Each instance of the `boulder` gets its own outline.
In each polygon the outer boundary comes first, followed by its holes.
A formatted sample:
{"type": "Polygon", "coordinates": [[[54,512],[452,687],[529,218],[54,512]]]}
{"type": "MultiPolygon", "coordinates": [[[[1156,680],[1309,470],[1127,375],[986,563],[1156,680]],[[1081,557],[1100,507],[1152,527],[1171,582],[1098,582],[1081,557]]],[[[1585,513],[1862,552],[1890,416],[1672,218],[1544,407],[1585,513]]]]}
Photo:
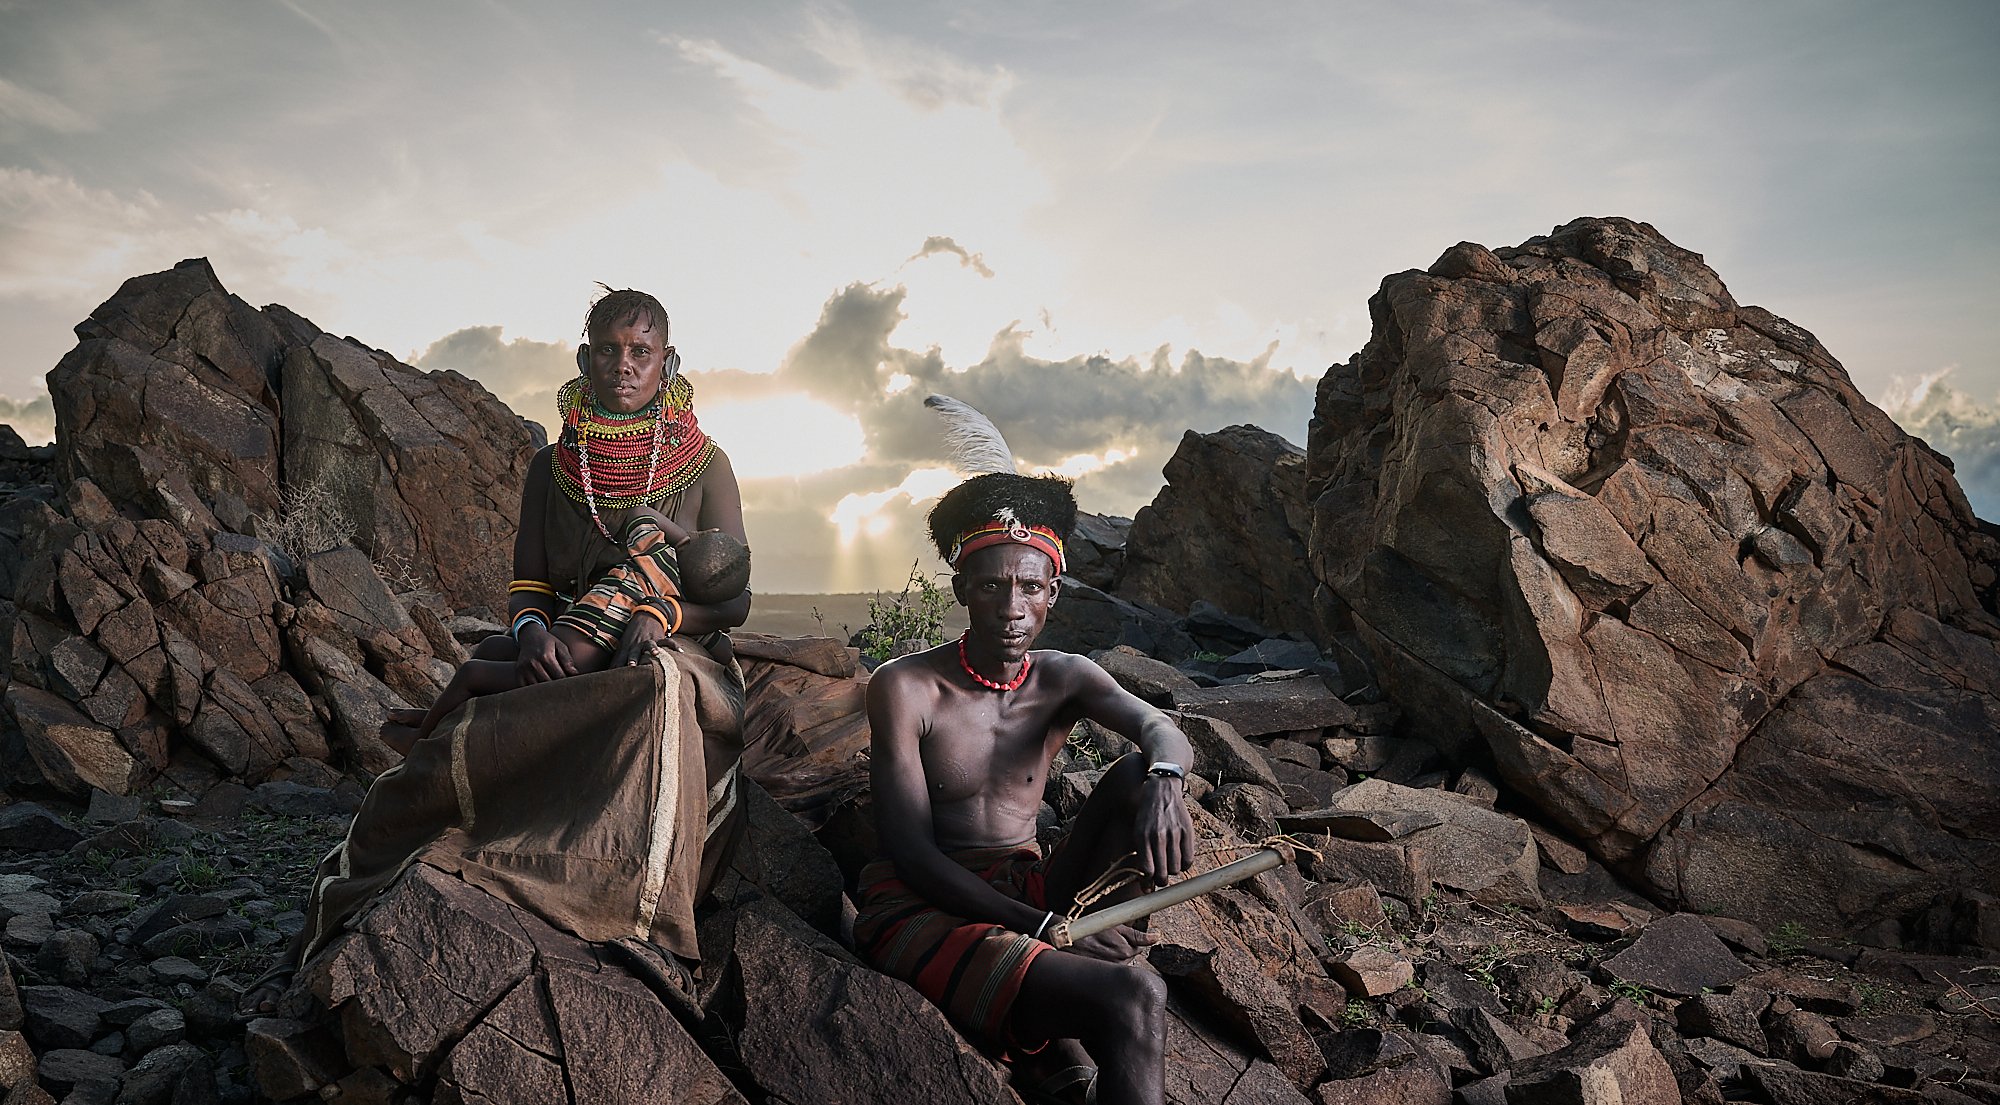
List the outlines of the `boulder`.
{"type": "Polygon", "coordinates": [[[1176,717],[1177,724],[1190,743],[1195,754],[1195,762],[1184,767],[1213,780],[1219,785],[1232,781],[1247,781],[1275,792],[1280,789],[1278,781],[1264,757],[1226,722],[1201,715],[1183,714],[1176,717]]]}
{"type": "MultiPolygon", "coordinates": [[[[1327,974],[1318,957],[1324,943],[1317,933],[1301,930],[1304,917],[1273,871],[1154,914],[1150,925],[1158,940],[1147,955],[1174,993],[1238,1041],[1259,1047],[1295,1085],[1310,1085],[1323,1072],[1326,1061],[1301,1021],[1301,1009],[1312,1009],[1325,1023],[1337,1023],[1345,1002],[1338,985],[1327,974]]],[[[1196,810],[1196,852],[1215,856],[1214,866],[1249,853],[1253,848],[1204,811],[1196,810]]]]}
{"type": "Polygon", "coordinates": [[[1615,977],[1671,996],[1686,998],[1729,985],[1751,973],[1729,950],[1697,914],[1673,914],[1650,922],[1631,946],[1605,960],[1602,966],[1615,977]]]}
{"type": "Polygon", "coordinates": [[[1637,1021],[1606,1017],[1586,1028],[1566,1047],[1519,1062],[1511,1068],[1505,1096],[1509,1105],[1680,1105],[1682,1096],[1672,1072],[1650,1039],[1645,1026],[1637,1021]]]}
{"type": "Polygon", "coordinates": [[[122,796],[130,792],[144,776],[142,767],[121,744],[116,733],[99,726],[59,696],[17,682],[6,687],[5,700],[26,740],[28,752],[49,784],[71,798],[86,799],[94,788],[122,796]]]}
{"type": "Polygon", "coordinates": [[[1391,846],[1420,849],[1430,857],[1425,871],[1432,880],[1492,904],[1513,904],[1538,908],[1542,905],[1537,879],[1538,865],[1535,841],[1525,823],[1448,792],[1408,788],[1378,779],[1369,779],[1347,787],[1334,796],[1332,810],[1419,814],[1438,819],[1439,824],[1400,836],[1391,846]]]}
{"type": "Polygon", "coordinates": [[[1169,663],[1180,663],[1200,650],[1173,612],[1151,604],[1134,602],[1076,580],[1064,580],[1058,601],[1050,607],[1043,631],[1036,642],[1039,647],[1084,654],[1123,645],[1169,663]]]}
{"type": "Polygon", "coordinates": [[[266,1095],[281,1099],[346,1081],[357,1068],[377,1067],[391,1079],[383,1093],[399,1087],[428,1101],[490,1102],[517,1100],[729,1103],[744,1099],[646,984],[605,961],[592,946],[421,862],[412,866],[301,971],[299,982],[324,1011],[308,1022],[258,1021],[249,1038],[254,1073],[266,1095]]]}
{"type": "Polygon", "coordinates": [[[1986,893],[2000,884],[2000,767],[1983,735],[2000,729],[2000,621],[1995,618],[2000,539],[1973,516],[1947,462],[1869,403],[1813,335],[1759,308],[1739,306],[1708,266],[1646,225],[1619,219],[1582,219],[1508,250],[1460,243],[1429,269],[1390,276],[1369,304],[1375,332],[1362,352],[1321,380],[1307,454],[1311,560],[1324,625],[1352,627],[1368,648],[1383,689],[1460,762],[1492,761],[1502,780],[1605,862],[1639,867],[1655,892],[1687,908],[1841,933],[1913,910],[1969,872],[1986,893]]]}
{"type": "Polygon", "coordinates": [[[1317,677],[1304,677],[1180,691],[1173,695],[1173,704],[1183,713],[1196,714],[1227,722],[1245,737],[1260,737],[1272,734],[1343,726],[1355,721],[1355,711],[1317,677]]]}
{"type": "Polygon", "coordinates": [[[1306,538],[1309,522],[1305,492],[1305,455],[1298,447],[1256,426],[1237,425],[1206,435],[1188,431],[1163,469],[1167,485],[1133,518],[1117,588],[1120,596],[1185,613],[1198,599],[1280,630],[1314,633],[1309,601],[1315,582],[1306,566],[1306,538]]]}
{"type": "Polygon", "coordinates": [[[744,1013],[736,1044],[747,1077],[774,1102],[803,1105],[826,1101],[912,1101],[1014,1105],[1019,1100],[1008,1087],[1004,1071],[966,1043],[937,1010],[910,987],[871,970],[767,898],[744,905],[735,921],[732,944],[744,1013]]]}

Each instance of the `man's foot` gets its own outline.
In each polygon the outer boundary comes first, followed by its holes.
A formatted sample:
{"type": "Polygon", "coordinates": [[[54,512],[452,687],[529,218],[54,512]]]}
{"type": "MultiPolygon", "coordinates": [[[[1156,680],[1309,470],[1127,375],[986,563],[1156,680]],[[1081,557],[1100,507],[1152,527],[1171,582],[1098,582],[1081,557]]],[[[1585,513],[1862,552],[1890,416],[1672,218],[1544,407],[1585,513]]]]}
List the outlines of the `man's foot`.
{"type": "Polygon", "coordinates": [[[1015,1088],[1029,1105],[1094,1105],[1097,1071],[1088,1053],[1075,1039],[1055,1039],[1037,1053],[1019,1055],[1013,1059],[1015,1070],[1015,1088]]]}
{"type": "Polygon", "coordinates": [[[697,983],[692,969],[677,956],[648,941],[628,936],[602,944],[608,958],[631,973],[655,993],[676,1017],[686,1025],[699,1025],[706,1016],[699,1002],[697,983]]]}
{"type": "Polygon", "coordinates": [[[1095,1105],[1097,1070],[1092,1066],[1076,1065],[1059,1070],[1040,1081],[1026,1087],[1016,1086],[1027,1105],[1095,1105]]]}

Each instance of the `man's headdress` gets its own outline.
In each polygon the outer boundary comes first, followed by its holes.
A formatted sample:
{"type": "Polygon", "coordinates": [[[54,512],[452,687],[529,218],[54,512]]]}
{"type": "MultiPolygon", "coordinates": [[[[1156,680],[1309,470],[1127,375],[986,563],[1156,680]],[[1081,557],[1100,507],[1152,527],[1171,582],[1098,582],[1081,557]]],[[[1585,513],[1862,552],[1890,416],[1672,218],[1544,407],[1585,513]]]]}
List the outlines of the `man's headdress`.
{"type": "Polygon", "coordinates": [[[1064,543],[1074,525],[1077,508],[1069,480],[1056,476],[1026,476],[1016,472],[1012,452],[994,423],[968,405],[944,395],[931,395],[924,403],[946,419],[945,440],[955,466],[974,475],[944,495],[929,515],[930,534],[941,555],[955,570],[973,552],[998,544],[1015,543],[1037,548],[1051,557],[1058,575],[1065,569],[1064,543]]]}

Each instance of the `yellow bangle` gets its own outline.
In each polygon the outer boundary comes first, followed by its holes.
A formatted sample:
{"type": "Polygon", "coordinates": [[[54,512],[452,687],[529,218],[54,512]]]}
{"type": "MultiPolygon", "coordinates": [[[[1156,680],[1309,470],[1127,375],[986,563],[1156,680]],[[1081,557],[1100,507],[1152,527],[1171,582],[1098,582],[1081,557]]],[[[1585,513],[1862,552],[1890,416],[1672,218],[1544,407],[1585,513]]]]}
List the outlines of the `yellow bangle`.
{"type": "Polygon", "coordinates": [[[667,635],[671,636],[673,632],[673,626],[665,614],[650,604],[642,604],[637,607],[638,611],[648,614],[656,620],[667,635]]]}
{"type": "Polygon", "coordinates": [[[545,582],[533,580],[518,579],[511,582],[509,588],[509,594],[524,593],[537,593],[554,597],[556,593],[553,587],[545,582]]]}

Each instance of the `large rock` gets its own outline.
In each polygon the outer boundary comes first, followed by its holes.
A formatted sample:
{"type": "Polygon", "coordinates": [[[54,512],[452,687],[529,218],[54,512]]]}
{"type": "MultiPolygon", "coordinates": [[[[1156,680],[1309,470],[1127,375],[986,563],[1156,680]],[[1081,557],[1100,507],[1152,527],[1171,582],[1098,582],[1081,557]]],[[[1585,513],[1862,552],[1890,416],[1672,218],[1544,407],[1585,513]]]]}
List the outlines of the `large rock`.
{"type": "Polygon", "coordinates": [[[4,522],[12,614],[5,637],[16,710],[43,782],[80,797],[93,785],[120,794],[164,779],[170,789],[199,790],[219,779],[258,783],[298,757],[329,758],[324,721],[331,719],[347,766],[378,773],[400,759],[376,740],[385,707],[431,700],[460,654],[438,615],[414,620],[385,580],[457,607],[497,608],[503,600],[521,487],[540,433],[475,384],[453,373],[421,373],[359,344],[334,338],[280,306],[257,311],[227,292],[204,260],[129,280],[76,329],[80,342],[48,375],[56,412],[58,494],[10,499],[4,522]],[[317,652],[335,653],[353,663],[335,673],[317,652]]]}
{"type": "Polygon", "coordinates": [[[454,607],[504,608],[522,482],[528,461],[542,442],[541,434],[476,382],[454,371],[421,372],[356,342],[319,334],[287,351],[282,367],[285,479],[290,486],[321,488],[355,529],[355,542],[376,560],[438,591],[454,607]]]}
{"type": "Polygon", "coordinates": [[[767,898],[745,905],[736,921],[733,944],[744,1012],[737,1044],[749,1078],[776,1103],[807,1105],[827,1101],[911,1101],[1016,1105],[1020,1099],[1008,1088],[1004,1071],[966,1043],[935,1008],[911,988],[863,966],[839,946],[804,925],[767,898]]]}
{"type": "Polygon", "coordinates": [[[1307,510],[1304,454],[1295,444],[1255,426],[1237,425],[1206,435],[1188,431],[1163,471],[1167,486],[1133,518],[1116,592],[1125,597],[1185,613],[1202,598],[1228,611],[1282,631],[1316,632],[1309,600],[1316,583],[1306,565],[1307,510]]]}
{"type": "Polygon", "coordinates": [[[1680,1105],[1683,1096],[1665,1059],[1651,1041],[1643,1022],[1607,1017],[1585,1028],[1567,1047],[1524,1060],[1512,1068],[1505,1092],[1508,1105],[1680,1105]]]}
{"type": "Polygon", "coordinates": [[[284,335],[262,314],[226,291],[206,261],[196,258],[165,272],[132,278],[76,328],[80,342],[49,374],[63,478],[92,477],[113,499],[207,536],[218,526],[216,511],[240,518],[249,510],[270,510],[278,505],[280,456],[275,378],[284,353],[284,335]]]}
{"type": "Polygon", "coordinates": [[[1492,904],[1513,904],[1538,908],[1543,904],[1538,883],[1538,851],[1526,822],[1493,811],[1450,792],[1405,787],[1379,779],[1368,779],[1343,789],[1334,796],[1332,810],[1425,816],[1437,823],[1406,833],[1391,842],[1394,847],[1418,850],[1427,860],[1420,865],[1432,880],[1492,904]]]}
{"type": "Polygon", "coordinates": [[[1587,218],[1508,250],[1456,245],[1426,271],[1392,275],[1369,303],[1375,332],[1363,352],[1322,379],[1308,451],[1312,562],[1329,628],[1352,625],[1371,650],[1381,682],[1415,728],[1466,760],[1492,759],[1507,782],[1605,860],[1641,867],[1657,892],[1685,906],[1834,932],[1909,911],[1968,874],[1989,892],[2000,880],[2000,758],[1991,754],[2000,716],[1995,530],[1974,518],[1946,462],[1860,396],[1837,361],[1808,333],[1759,308],[1738,306],[1712,270],[1644,224],[1587,218]]]}
{"type": "Polygon", "coordinates": [[[315,1037],[327,1028],[279,1021],[258,1021],[251,1034],[252,1067],[265,1092],[276,1099],[318,1090],[353,1069],[379,1068],[423,1099],[470,1103],[522,1101],[573,1102],[741,1103],[742,1097],[646,984],[606,962],[587,944],[432,867],[415,864],[302,972],[300,981],[332,1016],[332,1039],[315,1037]]]}

